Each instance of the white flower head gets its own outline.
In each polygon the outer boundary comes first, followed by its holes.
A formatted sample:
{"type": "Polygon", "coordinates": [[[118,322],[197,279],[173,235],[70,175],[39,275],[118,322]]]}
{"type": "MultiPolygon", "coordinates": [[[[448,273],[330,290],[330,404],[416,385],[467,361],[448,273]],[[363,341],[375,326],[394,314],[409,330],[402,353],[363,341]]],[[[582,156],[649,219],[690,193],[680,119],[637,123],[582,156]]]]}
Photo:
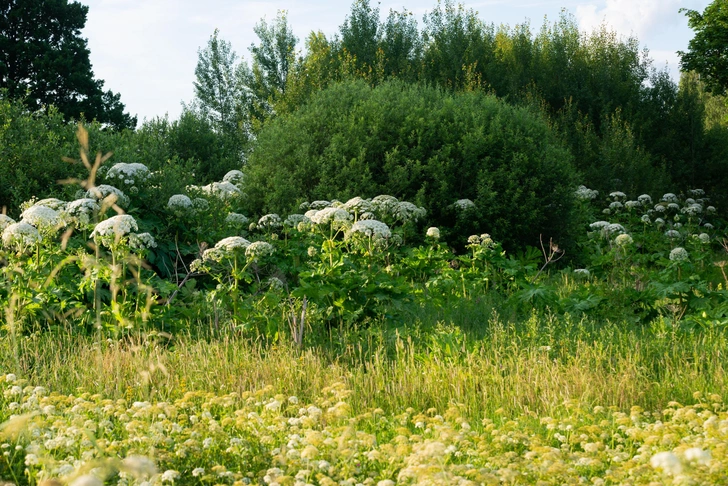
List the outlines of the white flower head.
{"type": "Polygon", "coordinates": [[[230,212],[226,217],[225,222],[230,226],[241,228],[249,223],[249,219],[243,215],[238,213],[230,212]]]}
{"type": "Polygon", "coordinates": [[[291,214],[286,217],[284,222],[284,226],[295,228],[299,229],[299,225],[304,224],[304,229],[306,224],[310,224],[310,219],[302,214],[291,214]]]}
{"type": "Polygon", "coordinates": [[[641,203],[638,201],[630,200],[632,201],[627,201],[624,206],[630,209],[633,209],[641,206],[641,203]]]}
{"type": "Polygon", "coordinates": [[[64,210],[66,206],[66,202],[56,198],[47,198],[38,201],[34,203],[34,206],[42,206],[47,207],[60,212],[64,210]]]}
{"type": "Polygon", "coordinates": [[[387,239],[391,237],[391,230],[385,223],[375,220],[360,220],[353,224],[349,231],[347,233],[347,237],[351,237],[358,234],[375,239],[387,239]]]}
{"type": "Polygon", "coordinates": [[[62,223],[60,214],[55,210],[45,206],[34,205],[21,213],[21,220],[27,222],[35,227],[40,231],[44,233],[55,231],[62,223]]]}
{"type": "Polygon", "coordinates": [[[161,476],[161,481],[164,482],[173,482],[180,477],[180,473],[178,471],[174,470],[166,470],[161,476]]]}
{"type": "Polygon", "coordinates": [[[687,261],[689,258],[689,254],[684,248],[680,247],[676,247],[670,252],[669,259],[676,262],[687,261]]]}
{"type": "Polygon", "coordinates": [[[371,201],[357,196],[349,200],[343,204],[343,208],[349,212],[358,215],[367,212],[371,212],[373,208],[371,201]]]}
{"type": "Polygon", "coordinates": [[[117,188],[109,185],[102,184],[88,190],[85,195],[86,198],[93,198],[96,200],[105,200],[117,204],[122,207],[125,207],[129,205],[130,201],[124,192],[117,188]]]}
{"type": "Polygon", "coordinates": [[[678,457],[672,452],[665,451],[655,454],[650,460],[650,465],[654,468],[663,470],[666,474],[675,475],[682,473],[682,465],[678,457]]]}
{"type": "Polygon", "coordinates": [[[665,236],[671,239],[681,238],[681,235],[677,230],[671,229],[665,232],[665,236]]]}
{"type": "Polygon", "coordinates": [[[426,213],[425,209],[407,201],[403,201],[398,203],[398,204],[394,210],[394,215],[396,219],[404,223],[411,221],[415,222],[424,217],[426,213]]]}
{"type": "Polygon", "coordinates": [[[236,185],[240,184],[243,180],[244,176],[243,172],[239,170],[231,170],[225,174],[223,178],[223,182],[228,182],[236,185]]]}
{"type": "Polygon", "coordinates": [[[122,469],[126,472],[137,478],[144,478],[154,476],[157,472],[157,468],[154,461],[144,456],[136,455],[131,455],[122,460],[122,469]]]}
{"type": "Polygon", "coordinates": [[[269,243],[262,241],[258,241],[252,243],[246,248],[245,253],[250,260],[257,261],[262,258],[269,256],[273,254],[275,250],[273,246],[269,243]]]}
{"type": "Polygon", "coordinates": [[[454,204],[455,207],[459,210],[463,211],[473,209],[475,208],[475,205],[473,201],[469,199],[458,199],[454,204]]]}
{"type": "Polygon", "coordinates": [[[272,214],[267,214],[261,217],[258,222],[258,227],[271,229],[280,228],[283,224],[283,223],[279,215],[274,213],[270,213],[272,214]]]}
{"type": "Polygon", "coordinates": [[[393,196],[387,195],[378,195],[371,200],[373,210],[383,215],[392,214],[399,202],[399,200],[393,196]]]}
{"type": "Polygon", "coordinates": [[[589,275],[590,277],[590,271],[587,269],[581,268],[573,270],[574,274],[588,277],[589,275]]]}
{"type": "Polygon", "coordinates": [[[654,209],[656,212],[663,213],[667,211],[667,209],[666,205],[662,204],[658,204],[654,206],[654,209]]]}
{"type": "Polygon", "coordinates": [[[702,213],[703,209],[702,205],[701,205],[697,203],[692,203],[685,207],[680,210],[685,214],[686,214],[690,216],[694,216],[699,214],[702,213]]]}
{"type": "Polygon", "coordinates": [[[157,247],[156,241],[152,235],[149,232],[139,233],[140,234],[132,233],[129,234],[129,245],[132,249],[143,250],[157,247]]]}
{"type": "Polygon", "coordinates": [[[607,227],[610,223],[606,221],[599,221],[592,223],[589,225],[591,229],[596,230],[601,230],[607,227]]]}
{"type": "Polygon", "coordinates": [[[341,208],[327,207],[310,216],[306,215],[313,223],[318,225],[335,224],[348,222],[352,217],[347,211],[341,208]]]}
{"type": "Polygon", "coordinates": [[[679,201],[678,200],[677,196],[673,193],[667,193],[662,196],[661,201],[663,201],[669,203],[676,203],[679,201]]]}
{"type": "Polygon", "coordinates": [[[613,201],[615,202],[610,203],[609,208],[612,210],[620,209],[624,207],[624,206],[621,202],[617,201],[613,201]]]}
{"type": "Polygon", "coordinates": [[[167,204],[168,208],[178,215],[182,215],[188,212],[193,207],[193,203],[191,199],[187,196],[182,194],[175,194],[170,197],[167,204]]]}
{"type": "Polygon", "coordinates": [[[580,200],[586,201],[595,199],[598,195],[598,191],[590,189],[583,185],[580,185],[575,192],[576,198],[580,200]]]}
{"type": "Polygon", "coordinates": [[[651,223],[651,219],[649,215],[648,214],[644,214],[641,218],[641,220],[642,222],[647,224],[651,223]]]}
{"type": "Polygon", "coordinates": [[[622,199],[626,198],[626,194],[624,192],[618,191],[613,191],[615,192],[611,192],[609,196],[615,199],[622,199]]]}
{"type": "Polygon", "coordinates": [[[241,190],[237,186],[232,183],[227,181],[215,182],[201,187],[200,190],[205,193],[223,200],[236,197],[242,194],[241,190]]]}
{"type": "Polygon", "coordinates": [[[68,203],[66,207],[66,212],[74,223],[79,226],[88,226],[91,222],[93,214],[94,214],[100,211],[100,207],[96,200],[91,198],[80,198],[82,199],[77,199],[68,203]]]}
{"type": "Polygon", "coordinates": [[[622,247],[627,246],[633,243],[633,239],[629,234],[623,233],[624,234],[619,234],[615,239],[615,244],[622,247]]]}
{"type": "Polygon", "coordinates": [[[692,189],[687,191],[691,196],[697,197],[701,197],[705,195],[705,191],[702,189],[692,189]]]}
{"type": "Polygon", "coordinates": [[[440,232],[439,228],[435,227],[432,227],[428,228],[426,233],[426,237],[436,240],[439,240],[440,236],[440,232]]]}
{"type": "Polygon", "coordinates": [[[192,470],[192,474],[194,477],[198,477],[204,475],[205,471],[204,468],[198,467],[199,468],[195,468],[192,470]]]}
{"type": "Polygon", "coordinates": [[[137,231],[138,227],[135,219],[131,215],[125,214],[114,216],[97,224],[90,236],[105,246],[109,246],[114,242],[120,240],[128,235],[133,231],[137,231]]]}
{"type": "Polygon", "coordinates": [[[16,221],[8,216],[4,214],[0,213],[0,233],[8,226],[12,224],[16,223],[16,221]]]}
{"type": "Polygon", "coordinates": [[[3,246],[16,249],[18,251],[22,251],[27,248],[40,242],[41,240],[41,236],[37,228],[25,221],[22,221],[17,223],[13,223],[5,227],[2,233],[3,246]]]}
{"type": "Polygon", "coordinates": [[[625,233],[625,229],[621,224],[613,223],[609,223],[604,230],[607,235],[609,235],[620,234],[625,233]]]}
{"type": "Polygon", "coordinates": [[[251,243],[244,238],[237,236],[233,236],[222,239],[215,244],[215,248],[223,250],[227,252],[232,252],[238,250],[245,250],[251,243]]]}
{"type": "Polygon", "coordinates": [[[147,180],[151,175],[147,166],[140,163],[125,163],[121,162],[113,165],[108,171],[106,175],[106,179],[115,179],[116,181],[120,181],[127,185],[134,185],[147,180]]]}
{"type": "Polygon", "coordinates": [[[311,202],[309,205],[309,209],[318,210],[319,210],[330,207],[332,205],[330,201],[322,200],[318,200],[311,202]]]}
{"type": "Polygon", "coordinates": [[[643,195],[638,196],[638,201],[642,204],[646,206],[652,205],[652,199],[650,195],[646,194],[641,194],[643,195]]]}

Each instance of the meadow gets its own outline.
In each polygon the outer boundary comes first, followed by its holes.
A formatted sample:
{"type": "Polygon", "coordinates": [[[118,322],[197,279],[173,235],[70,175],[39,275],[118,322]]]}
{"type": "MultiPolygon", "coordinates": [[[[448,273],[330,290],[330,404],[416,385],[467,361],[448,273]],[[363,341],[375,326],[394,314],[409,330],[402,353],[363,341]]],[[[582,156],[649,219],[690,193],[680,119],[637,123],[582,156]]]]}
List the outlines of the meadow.
{"type": "Polygon", "coordinates": [[[243,215],[246,174],[235,169],[210,185],[190,185],[160,201],[166,174],[90,152],[87,131],[77,131],[87,177],[67,180],[69,198],[30,199],[12,214],[0,216],[3,332],[0,344],[0,477],[11,484],[75,485],[144,484],[394,485],[405,484],[719,484],[728,475],[728,411],[722,400],[726,390],[726,326],[728,322],[725,222],[702,189],[659,194],[600,193],[583,186],[573,188],[574,225],[582,231],[563,246],[541,237],[540,247],[508,251],[488,233],[460,234],[478,208],[471,199],[457,199],[447,205],[454,222],[450,227],[427,226],[427,209],[389,195],[300,202],[293,214],[243,215]]]}

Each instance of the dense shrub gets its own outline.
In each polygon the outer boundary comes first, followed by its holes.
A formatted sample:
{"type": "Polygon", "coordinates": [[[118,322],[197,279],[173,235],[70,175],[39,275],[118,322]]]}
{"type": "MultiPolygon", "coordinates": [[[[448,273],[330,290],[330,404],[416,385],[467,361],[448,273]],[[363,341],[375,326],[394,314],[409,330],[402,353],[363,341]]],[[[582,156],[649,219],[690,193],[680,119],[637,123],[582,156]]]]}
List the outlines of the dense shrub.
{"type": "Polygon", "coordinates": [[[461,232],[489,231],[506,244],[535,244],[541,234],[561,237],[568,231],[575,174],[570,155],[556,140],[545,121],[527,109],[514,107],[481,92],[448,93],[439,89],[393,81],[372,88],[359,80],[333,86],[319,93],[296,112],[278,117],[262,129],[246,170],[246,192],[252,212],[285,212],[304,200],[337,198],[342,200],[359,195],[372,197],[382,193],[404,198],[426,207],[430,223],[461,232]],[[457,211],[452,203],[465,198],[472,200],[476,208],[465,212],[457,211]]]}

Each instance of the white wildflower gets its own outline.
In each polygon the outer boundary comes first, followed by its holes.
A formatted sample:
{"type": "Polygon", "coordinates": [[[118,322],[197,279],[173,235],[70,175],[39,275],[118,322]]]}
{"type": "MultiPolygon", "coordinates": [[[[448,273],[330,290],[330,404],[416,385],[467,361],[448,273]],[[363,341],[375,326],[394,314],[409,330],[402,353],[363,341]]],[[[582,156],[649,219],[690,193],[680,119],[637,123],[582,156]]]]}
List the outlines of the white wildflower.
{"type": "Polygon", "coordinates": [[[156,240],[154,238],[149,232],[139,233],[140,234],[133,233],[129,234],[129,246],[134,249],[138,249],[142,250],[152,248],[156,248],[157,246],[156,240]]]}
{"type": "Polygon", "coordinates": [[[432,227],[428,228],[426,233],[426,237],[436,240],[439,240],[440,236],[440,232],[439,228],[435,227],[432,227]]]}
{"type": "Polygon", "coordinates": [[[687,261],[689,258],[689,254],[684,248],[680,247],[676,247],[670,252],[669,257],[670,260],[679,262],[683,261],[687,261]]]}
{"type": "Polygon", "coordinates": [[[83,475],[76,478],[76,479],[69,483],[69,486],[103,486],[103,482],[98,478],[92,475],[83,475]]]}
{"type": "Polygon", "coordinates": [[[653,468],[660,469],[669,474],[676,475],[682,471],[682,465],[678,457],[673,452],[664,451],[656,454],[650,459],[650,463],[653,468]]]}
{"type": "Polygon", "coordinates": [[[625,233],[625,228],[620,224],[615,223],[611,223],[603,230],[609,235],[625,233]]]}
{"type": "MultiPolygon", "coordinates": [[[[214,248],[220,250],[227,253],[231,253],[237,250],[244,250],[252,244],[244,238],[237,236],[231,236],[221,240],[216,243],[214,248]]],[[[207,250],[204,255],[205,257],[207,254],[207,250]]]]}
{"type": "Polygon", "coordinates": [[[681,238],[681,234],[677,231],[673,229],[671,229],[665,232],[665,236],[671,239],[681,238]]]}
{"type": "Polygon", "coordinates": [[[198,477],[204,475],[205,471],[204,468],[199,467],[193,469],[192,472],[193,477],[198,477]]]}
{"type": "Polygon", "coordinates": [[[710,213],[714,213],[716,212],[716,208],[713,206],[708,206],[706,209],[707,212],[710,213]]]}
{"type": "Polygon", "coordinates": [[[589,225],[591,229],[596,230],[601,230],[607,227],[610,223],[606,221],[599,221],[592,223],[589,225]]]}
{"type": "Polygon", "coordinates": [[[136,455],[131,455],[122,460],[122,469],[137,478],[154,476],[157,472],[157,468],[154,461],[144,456],[136,455]]]}
{"type": "Polygon", "coordinates": [[[8,216],[0,213],[0,232],[1,232],[7,227],[12,224],[16,223],[16,221],[8,216]]]}
{"type": "Polygon", "coordinates": [[[336,223],[347,222],[351,219],[351,215],[344,209],[331,207],[327,207],[317,212],[313,216],[308,216],[314,224],[321,225],[332,223],[336,223]]]}
{"type": "Polygon", "coordinates": [[[5,227],[2,233],[2,240],[5,247],[12,247],[19,251],[20,251],[41,241],[41,236],[38,230],[34,226],[24,221],[13,223],[5,227]]]}
{"type": "Polygon", "coordinates": [[[125,236],[133,231],[137,231],[138,227],[135,219],[131,215],[125,214],[120,214],[112,217],[97,224],[91,234],[91,238],[110,236],[121,237],[125,236]]]}
{"type": "Polygon", "coordinates": [[[615,239],[615,243],[619,246],[627,246],[633,243],[633,239],[630,235],[625,233],[626,234],[619,234],[615,239]]]}
{"type": "Polygon", "coordinates": [[[662,196],[661,200],[670,203],[676,203],[678,200],[677,196],[673,193],[667,193],[662,196]]]}
{"type": "Polygon", "coordinates": [[[192,206],[194,210],[199,212],[201,211],[205,211],[210,208],[209,207],[209,202],[206,198],[197,197],[192,200],[192,206]]]}
{"type": "Polygon", "coordinates": [[[614,191],[610,193],[609,196],[616,199],[619,198],[626,198],[626,194],[624,192],[618,191],[614,191]]]}
{"type": "Polygon", "coordinates": [[[66,207],[66,202],[56,198],[47,198],[38,201],[34,203],[34,206],[42,206],[50,208],[57,211],[63,211],[66,207]]]}
{"type": "Polygon", "coordinates": [[[580,185],[575,192],[575,196],[580,200],[591,200],[595,199],[598,195],[598,191],[590,189],[583,185],[580,185]]]}
{"type": "Polygon", "coordinates": [[[644,223],[651,223],[650,215],[646,214],[641,217],[641,221],[644,223]]]}
{"type": "Polygon", "coordinates": [[[627,201],[624,206],[630,209],[633,209],[641,206],[641,203],[638,201],[630,200],[632,201],[627,201]]]}
{"type": "Polygon", "coordinates": [[[71,218],[74,223],[81,226],[86,226],[90,224],[92,219],[92,215],[100,211],[100,207],[96,200],[91,198],[82,198],[69,202],[66,207],[66,212],[71,218]]]}
{"type": "Polygon", "coordinates": [[[609,208],[610,210],[614,210],[623,208],[624,206],[621,202],[617,201],[613,201],[615,202],[610,203],[609,208]]]}
{"type": "Polygon", "coordinates": [[[166,470],[161,476],[161,481],[164,482],[173,482],[180,477],[180,473],[178,471],[174,470],[166,470]]]}
{"type": "Polygon", "coordinates": [[[120,162],[112,166],[108,171],[105,178],[112,179],[116,179],[122,181],[128,185],[132,185],[147,180],[150,176],[150,171],[144,164],[138,163],[126,163],[120,162]]]}
{"type": "Polygon", "coordinates": [[[667,205],[667,209],[678,211],[680,208],[680,206],[676,203],[670,203],[667,205]]]}
{"type": "Polygon", "coordinates": [[[285,289],[285,285],[283,281],[279,278],[275,277],[271,277],[267,280],[268,286],[271,290],[278,291],[280,291],[285,289]]]}
{"type": "Polygon", "coordinates": [[[117,188],[109,185],[102,184],[88,190],[85,195],[86,198],[93,198],[97,200],[105,200],[113,204],[117,204],[122,207],[126,207],[131,202],[124,192],[117,188]]]}
{"type": "Polygon", "coordinates": [[[343,208],[349,212],[357,215],[363,213],[372,211],[373,206],[371,201],[357,196],[351,199],[344,203],[343,208]]]}
{"type": "Polygon", "coordinates": [[[380,213],[384,215],[392,213],[395,209],[399,202],[399,200],[393,196],[387,195],[378,195],[371,200],[372,206],[375,211],[380,213]]]}
{"type": "Polygon", "coordinates": [[[241,183],[244,179],[244,175],[242,171],[238,170],[232,170],[228,172],[223,176],[223,182],[228,182],[237,185],[241,183]]]}
{"type": "Polygon", "coordinates": [[[662,218],[656,218],[654,222],[656,225],[661,226],[665,224],[665,220],[662,218]]]}
{"type": "Polygon", "coordinates": [[[309,208],[315,210],[320,210],[326,208],[331,207],[331,203],[330,201],[322,200],[317,200],[315,201],[314,201],[309,204],[309,208]]]}
{"type": "Polygon", "coordinates": [[[693,203],[683,208],[682,211],[685,215],[686,214],[690,216],[694,216],[696,215],[701,214],[703,209],[701,205],[696,203],[693,203]]]}
{"type": "Polygon", "coordinates": [[[200,190],[205,193],[223,200],[242,194],[240,189],[235,185],[227,181],[215,182],[201,187],[200,190]]]}
{"type": "Polygon", "coordinates": [[[703,226],[705,228],[710,230],[715,228],[714,227],[712,224],[708,223],[704,223],[703,226]]]}
{"type": "Polygon", "coordinates": [[[590,276],[590,271],[587,269],[581,268],[573,270],[574,274],[585,276],[590,276]]]}
{"type": "Polygon", "coordinates": [[[281,227],[283,223],[279,215],[272,213],[271,214],[267,214],[261,217],[257,223],[259,227],[264,228],[268,228],[272,229],[281,227]]]}
{"type": "Polygon", "coordinates": [[[353,224],[346,237],[350,237],[357,233],[369,237],[377,239],[386,239],[391,237],[391,232],[389,227],[385,223],[375,220],[360,220],[353,224]]]}
{"type": "Polygon", "coordinates": [[[306,216],[302,214],[289,214],[286,218],[283,224],[289,227],[298,228],[301,223],[310,224],[310,219],[306,216]]]}
{"type": "Polygon", "coordinates": [[[186,213],[193,205],[192,200],[188,196],[181,194],[177,194],[171,196],[168,201],[167,207],[174,212],[179,215],[186,213]]]}
{"type": "Polygon", "coordinates": [[[475,205],[473,201],[469,199],[458,199],[454,204],[455,207],[460,210],[463,211],[476,208],[475,207],[475,205]]]}
{"type": "Polygon", "coordinates": [[[61,223],[61,218],[59,213],[55,210],[45,206],[34,205],[21,213],[21,221],[25,221],[35,227],[42,232],[49,232],[57,229],[61,223]]]}
{"type": "Polygon", "coordinates": [[[269,243],[262,241],[252,242],[246,249],[245,252],[247,258],[256,261],[261,258],[272,255],[275,250],[273,246],[269,243]]]}
{"type": "Polygon", "coordinates": [[[249,223],[249,219],[243,215],[238,213],[230,212],[226,217],[225,222],[229,225],[235,227],[242,227],[249,223]]]}
{"type": "Polygon", "coordinates": [[[684,457],[688,462],[692,462],[703,465],[707,465],[711,459],[711,455],[710,451],[707,451],[697,447],[693,447],[688,449],[684,451],[684,457]]]}
{"type": "Polygon", "coordinates": [[[406,201],[402,201],[395,207],[394,211],[394,215],[397,220],[404,222],[413,221],[415,222],[424,217],[426,213],[425,209],[414,204],[406,201]]]}
{"type": "Polygon", "coordinates": [[[652,199],[650,195],[646,194],[641,194],[643,195],[638,196],[638,201],[642,204],[646,206],[648,205],[652,205],[652,199]]]}
{"type": "Polygon", "coordinates": [[[654,210],[657,212],[662,213],[666,212],[667,208],[665,205],[661,204],[658,204],[654,206],[654,210]]]}

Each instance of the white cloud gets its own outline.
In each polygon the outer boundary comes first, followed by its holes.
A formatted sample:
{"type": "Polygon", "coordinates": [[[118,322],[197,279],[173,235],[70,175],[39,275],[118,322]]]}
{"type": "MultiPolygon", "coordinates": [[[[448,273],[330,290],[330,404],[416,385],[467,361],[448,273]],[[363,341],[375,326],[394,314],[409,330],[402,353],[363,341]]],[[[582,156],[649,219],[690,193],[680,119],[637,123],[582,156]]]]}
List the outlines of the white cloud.
{"type": "Polygon", "coordinates": [[[606,22],[610,28],[623,35],[627,36],[634,35],[641,39],[649,35],[657,28],[663,28],[667,25],[674,24],[680,17],[675,15],[681,6],[682,0],[606,0],[602,6],[591,4],[576,6],[575,13],[581,29],[590,31],[599,26],[602,22],[606,22]]]}

